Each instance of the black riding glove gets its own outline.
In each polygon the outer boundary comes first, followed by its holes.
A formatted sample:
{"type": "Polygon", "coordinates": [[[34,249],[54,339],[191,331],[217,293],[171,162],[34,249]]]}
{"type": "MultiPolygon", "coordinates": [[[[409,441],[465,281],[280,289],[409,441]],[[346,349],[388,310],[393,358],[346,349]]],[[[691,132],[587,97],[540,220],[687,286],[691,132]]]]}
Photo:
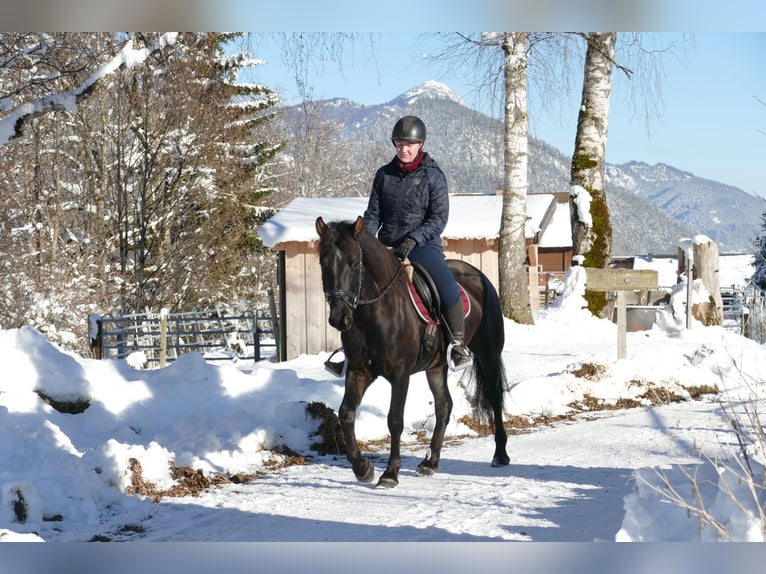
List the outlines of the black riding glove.
{"type": "Polygon", "coordinates": [[[413,250],[417,245],[417,241],[410,237],[407,237],[396,249],[396,255],[402,260],[406,259],[413,250]]]}

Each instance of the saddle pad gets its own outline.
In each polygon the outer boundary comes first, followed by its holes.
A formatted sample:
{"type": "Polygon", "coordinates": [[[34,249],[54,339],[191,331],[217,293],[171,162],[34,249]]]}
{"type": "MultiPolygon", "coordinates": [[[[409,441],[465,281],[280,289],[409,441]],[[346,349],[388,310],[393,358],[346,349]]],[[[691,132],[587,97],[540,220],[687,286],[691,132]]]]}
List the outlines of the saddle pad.
{"type": "MultiPolygon", "coordinates": [[[[411,301],[421,320],[427,323],[440,324],[440,321],[436,318],[432,317],[412,281],[407,283],[411,301]]],[[[470,312],[470,300],[464,290],[462,285],[458,284],[459,293],[463,302],[464,316],[467,316],[470,312]]]]}

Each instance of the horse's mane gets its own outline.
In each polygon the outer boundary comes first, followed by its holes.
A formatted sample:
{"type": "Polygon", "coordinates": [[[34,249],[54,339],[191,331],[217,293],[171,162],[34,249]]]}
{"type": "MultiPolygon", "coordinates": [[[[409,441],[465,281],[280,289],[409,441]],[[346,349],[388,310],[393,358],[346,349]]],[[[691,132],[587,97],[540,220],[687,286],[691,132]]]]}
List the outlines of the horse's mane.
{"type": "MultiPolygon", "coordinates": [[[[358,240],[366,261],[366,267],[372,271],[373,275],[382,277],[395,273],[400,262],[393,252],[365,229],[360,235],[358,240]]],[[[320,241],[320,254],[327,251],[334,245],[344,246],[349,242],[353,241],[354,221],[336,221],[327,224],[327,228],[320,241]]]]}

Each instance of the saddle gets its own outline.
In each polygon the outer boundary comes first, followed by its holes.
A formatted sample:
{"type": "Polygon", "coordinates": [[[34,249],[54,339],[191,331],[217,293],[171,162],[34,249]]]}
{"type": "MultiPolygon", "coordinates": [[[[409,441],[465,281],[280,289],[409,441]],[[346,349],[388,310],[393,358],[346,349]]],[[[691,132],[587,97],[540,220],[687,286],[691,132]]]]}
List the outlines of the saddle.
{"type": "MultiPolygon", "coordinates": [[[[411,301],[421,319],[428,324],[421,340],[418,358],[415,369],[420,370],[426,367],[432,359],[437,349],[436,329],[442,324],[450,340],[452,336],[447,323],[444,319],[441,308],[439,291],[431,276],[423,266],[407,260],[405,265],[409,265],[408,272],[409,279],[408,284],[411,301]]],[[[467,315],[470,310],[470,302],[462,286],[458,282],[458,287],[463,304],[464,314],[467,315]]]]}
{"type": "MultiPolygon", "coordinates": [[[[409,261],[405,264],[411,267],[412,272],[408,273],[410,280],[408,284],[411,301],[421,319],[427,323],[446,324],[442,315],[439,291],[426,269],[419,264],[409,261]]],[[[470,310],[470,302],[462,286],[458,282],[458,287],[463,304],[464,314],[466,317],[470,310]]]]}

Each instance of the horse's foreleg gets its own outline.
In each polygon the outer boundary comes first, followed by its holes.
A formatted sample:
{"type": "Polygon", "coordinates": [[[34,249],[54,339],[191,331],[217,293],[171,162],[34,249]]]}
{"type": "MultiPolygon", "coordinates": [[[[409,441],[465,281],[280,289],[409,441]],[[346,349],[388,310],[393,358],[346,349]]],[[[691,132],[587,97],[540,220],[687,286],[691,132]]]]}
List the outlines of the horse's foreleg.
{"type": "Polygon", "coordinates": [[[338,414],[344,437],[346,450],[346,456],[351,465],[356,478],[361,482],[370,483],[374,478],[374,467],[367,458],[363,457],[358,447],[355,434],[355,425],[356,411],[369,384],[360,377],[349,371],[346,376],[346,384],[344,396],[338,414]]]}
{"type": "Polygon", "coordinates": [[[390,454],[386,470],[381,476],[378,482],[378,486],[388,488],[392,488],[398,485],[398,476],[401,466],[401,437],[404,426],[404,411],[409,382],[409,377],[406,376],[397,382],[392,382],[392,386],[390,407],[387,420],[390,437],[390,454]]]}
{"type": "Polygon", "coordinates": [[[434,398],[435,412],[435,425],[431,441],[429,452],[417,468],[418,474],[425,476],[432,476],[439,467],[440,453],[442,448],[447,425],[451,414],[453,403],[447,384],[447,365],[426,373],[429,385],[434,398]]]}

